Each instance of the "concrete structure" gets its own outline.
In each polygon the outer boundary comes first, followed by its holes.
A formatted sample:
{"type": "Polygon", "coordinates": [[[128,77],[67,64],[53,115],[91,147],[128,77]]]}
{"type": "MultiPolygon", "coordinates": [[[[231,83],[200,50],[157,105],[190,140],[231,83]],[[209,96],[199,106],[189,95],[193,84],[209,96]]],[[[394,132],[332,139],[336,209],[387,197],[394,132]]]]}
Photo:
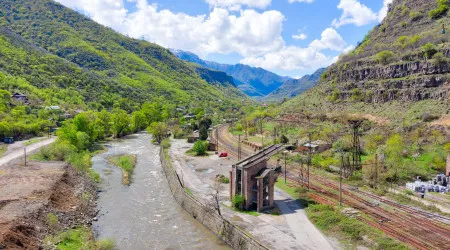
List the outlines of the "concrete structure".
{"type": "Polygon", "coordinates": [[[444,175],[449,176],[450,176],[450,155],[447,156],[446,169],[446,174],[444,175]]]}
{"type": "Polygon", "coordinates": [[[232,171],[230,171],[230,197],[232,200],[235,195],[242,195],[245,200],[243,207],[244,210],[254,210],[261,211],[265,209],[273,207],[274,203],[274,185],[281,171],[281,166],[269,167],[268,164],[269,158],[285,148],[281,145],[273,145],[264,149],[258,153],[239,162],[232,166],[232,171]]]}
{"type": "Polygon", "coordinates": [[[310,150],[314,153],[320,153],[325,151],[331,148],[332,146],[332,145],[324,141],[319,140],[308,143],[302,144],[304,145],[302,146],[307,148],[308,149],[312,149],[310,150]]]}
{"type": "Polygon", "coordinates": [[[216,141],[215,139],[210,137],[207,141],[208,141],[208,151],[217,151],[218,149],[217,139],[216,141]]]}
{"type": "Polygon", "coordinates": [[[198,131],[194,131],[189,137],[188,135],[188,142],[191,143],[195,143],[198,139],[199,141],[199,133],[198,131]]]}

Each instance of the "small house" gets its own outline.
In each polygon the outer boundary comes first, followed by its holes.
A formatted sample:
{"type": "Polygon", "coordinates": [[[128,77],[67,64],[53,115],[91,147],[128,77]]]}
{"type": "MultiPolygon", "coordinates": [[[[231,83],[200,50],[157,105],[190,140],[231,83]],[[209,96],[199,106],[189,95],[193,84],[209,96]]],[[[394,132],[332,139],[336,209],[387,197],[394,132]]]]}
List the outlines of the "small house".
{"type": "Polygon", "coordinates": [[[27,95],[16,92],[17,93],[15,93],[10,97],[13,99],[17,101],[24,102],[22,103],[28,104],[29,102],[28,96],[27,95]]]}
{"type": "Polygon", "coordinates": [[[332,146],[332,145],[326,142],[321,140],[317,140],[310,143],[309,142],[304,144],[303,145],[302,149],[307,148],[307,149],[312,151],[312,153],[320,153],[325,151],[331,148],[332,146]]]}
{"type": "Polygon", "coordinates": [[[217,140],[216,140],[212,138],[208,138],[208,151],[218,151],[218,147],[217,140]]]}
{"type": "Polygon", "coordinates": [[[45,109],[48,110],[57,111],[61,111],[61,108],[58,106],[46,106],[45,109]]]}
{"type": "Polygon", "coordinates": [[[194,131],[189,137],[188,135],[188,143],[194,143],[199,140],[199,133],[198,131],[194,131]]]}

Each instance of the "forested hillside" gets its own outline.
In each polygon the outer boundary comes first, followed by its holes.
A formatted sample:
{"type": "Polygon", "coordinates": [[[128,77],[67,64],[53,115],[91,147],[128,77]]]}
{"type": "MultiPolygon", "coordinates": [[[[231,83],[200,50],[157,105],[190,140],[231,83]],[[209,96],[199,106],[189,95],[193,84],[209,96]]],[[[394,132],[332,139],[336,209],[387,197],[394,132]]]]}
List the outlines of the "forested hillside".
{"type": "Polygon", "coordinates": [[[338,62],[329,67],[323,75],[319,85],[315,88],[285,104],[284,108],[291,110],[303,109],[322,113],[339,112],[371,114],[382,119],[387,119],[398,126],[407,126],[423,120],[430,120],[423,117],[441,117],[449,112],[449,97],[450,89],[449,78],[450,68],[449,64],[450,48],[448,26],[443,32],[443,24],[448,24],[450,20],[448,12],[450,5],[447,1],[437,0],[394,0],[390,6],[387,17],[366,36],[353,51],[346,55],[341,56],[338,62]]]}
{"type": "Polygon", "coordinates": [[[1,88],[11,92],[20,91],[33,96],[36,103],[48,105],[60,105],[95,109],[119,107],[128,111],[136,110],[142,103],[160,96],[172,103],[189,106],[188,104],[214,108],[224,108],[234,106],[244,95],[230,84],[221,85],[217,80],[210,84],[200,78],[195,67],[178,59],[167,50],[157,45],[129,38],[96,23],[82,15],[50,0],[36,1],[18,0],[20,1],[5,0],[0,6],[0,44],[0,69],[3,75],[11,75],[23,82],[20,86],[9,81],[3,81],[1,88]]]}

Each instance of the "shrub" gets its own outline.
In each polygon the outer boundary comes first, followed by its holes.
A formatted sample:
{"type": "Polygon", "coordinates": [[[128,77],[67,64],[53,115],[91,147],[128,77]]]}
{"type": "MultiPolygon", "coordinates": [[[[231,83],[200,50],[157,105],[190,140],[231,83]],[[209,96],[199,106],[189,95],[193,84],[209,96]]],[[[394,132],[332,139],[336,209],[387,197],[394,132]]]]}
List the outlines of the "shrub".
{"type": "Polygon", "coordinates": [[[441,52],[437,52],[439,53],[434,54],[432,58],[433,60],[433,64],[437,66],[441,66],[447,63],[447,59],[443,53],[441,52]]]}
{"type": "Polygon", "coordinates": [[[410,9],[408,7],[404,6],[402,6],[402,10],[401,15],[404,16],[408,14],[409,12],[410,14],[410,9]]]}
{"type": "Polygon", "coordinates": [[[208,147],[208,143],[205,141],[198,141],[194,143],[193,149],[197,156],[201,156],[206,155],[207,147],[208,147]]]}
{"type": "Polygon", "coordinates": [[[57,215],[53,213],[48,213],[46,217],[47,224],[51,227],[54,228],[59,224],[59,220],[57,215]]]}
{"type": "Polygon", "coordinates": [[[397,41],[399,44],[403,44],[408,40],[408,36],[400,36],[397,40],[397,41]]]}
{"type": "Polygon", "coordinates": [[[245,201],[245,200],[244,196],[240,195],[235,195],[232,200],[232,203],[234,207],[240,209],[244,203],[245,201]]]}
{"type": "Polygon", "coordinates": [[[422,47],[424,54],[426,58],[427,59],[431,59],[436,52],[436,50],[435,45],[431,43],[428,43],[426,44],[422,47]]]}
{"type": "Polygon", "coordinates": [[[220,175],[220,177],[218,179],[220,183],[222,183],[226,184],[230,183],[230,179],[224,176],[225,175],[220,175]]]}
{"type": "Polygon", "coordinates": [[[384,50],[386,51],[383,51],[377,54],[377,58],[379,62],[379,63],[386,64],[384,65],[388,64],[391,59],[394,55],[395,54],[391,51],[390,51],[384,50]]]}
{"type": "Polygon", "coordinates": [[[101,181],[101,179],[100,174],[91,168],[89,168],[88,171],[88,175],[91,179],[92,180],[96,183],[100,183],[101,181]]]}
{"type": "Polygon", "coordinates": [[[354,90],[353,88],[351,92],[352,96],[351,94],[351,99],[354,101],[362,101],[363,97],[361,92],[358,88],[354,88],[354,90]]]}
{"type": "Polygon", "coordinates": [[[79,171],[84,171],[82,172],[88,171],[91,167],[92,166],[91,155],[87,152],[82,152],[80,153],[72,153],[69,158],[69,161],[73,167],[79,171]]]}
{"type": "Polygon", "coordinates": [[[289,141],[289,139],[283,134],[280,139],[280,142],[283,144],[287,144],[289,141]]]}
{"type": "Polygon", "coordinates": [[[420,20],[424,16],[422,12],[410,12],[410,15],[409,15],[411,19],[411,21],[415,21],[420,20]]]}
{"type": "Polygon", "coordinates": [[[115,247],[115,242],[111,239],[104,239],[97,241],[96,245],[98,250],[113,250],[115,247]]]}
{"type": "Polygon", "coordinates": [[[402,26],[403,28],[408,26],[408,22],[404,21],[403,20],[400,24],[401,28],[402,26]]]}
{"type": "Polygon", "coordinates": [[[416,35],[412,37],[410,43],[410,44],[414,45],[419,41],[421,40],[421,36],[420,35],[416,35]]]}
{"type": "Polygon", "coordinates": [[[435,19],[439,18],[448,11],[449,7],[448,4],[448,0],[437,0],[438,7],[437,8],[429,11],[429,17],[433,19],[435,19]]]}
{"type": "Polygon", "coordinates": [[[161,143],[161,147],[164,149],[167,149],[171,147],[170,139],[168,138],[164,139],[161,143]]]}

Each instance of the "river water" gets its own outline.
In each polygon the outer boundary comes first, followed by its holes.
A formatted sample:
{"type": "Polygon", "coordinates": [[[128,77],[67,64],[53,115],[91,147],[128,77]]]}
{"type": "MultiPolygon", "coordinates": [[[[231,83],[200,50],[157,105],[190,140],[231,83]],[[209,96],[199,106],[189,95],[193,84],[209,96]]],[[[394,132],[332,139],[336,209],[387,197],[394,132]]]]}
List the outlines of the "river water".
{"type": "Polygon", "coordinates": [[[97,222],[92,225],[97,239],[110,238],[114,240],[118,249],[131,249],[135,250],[144,249],[230,249],[227,245],[188,214],[178,205],[172,196],[159,161],[159,147],[152,145],[150,135],[142,133],[129,136],[123,139],[113,141],[106,145],[109,149],[106,153],[98,155],[93,158],[93,168],[102,176],[102,182],[99,186],[98,210],[100,209],[97,222]],[[122,185],[122,170],[108,163],[106,157],[117,154],[137,154],[137,163],[132,178],[131,186],[122,185]]]}

